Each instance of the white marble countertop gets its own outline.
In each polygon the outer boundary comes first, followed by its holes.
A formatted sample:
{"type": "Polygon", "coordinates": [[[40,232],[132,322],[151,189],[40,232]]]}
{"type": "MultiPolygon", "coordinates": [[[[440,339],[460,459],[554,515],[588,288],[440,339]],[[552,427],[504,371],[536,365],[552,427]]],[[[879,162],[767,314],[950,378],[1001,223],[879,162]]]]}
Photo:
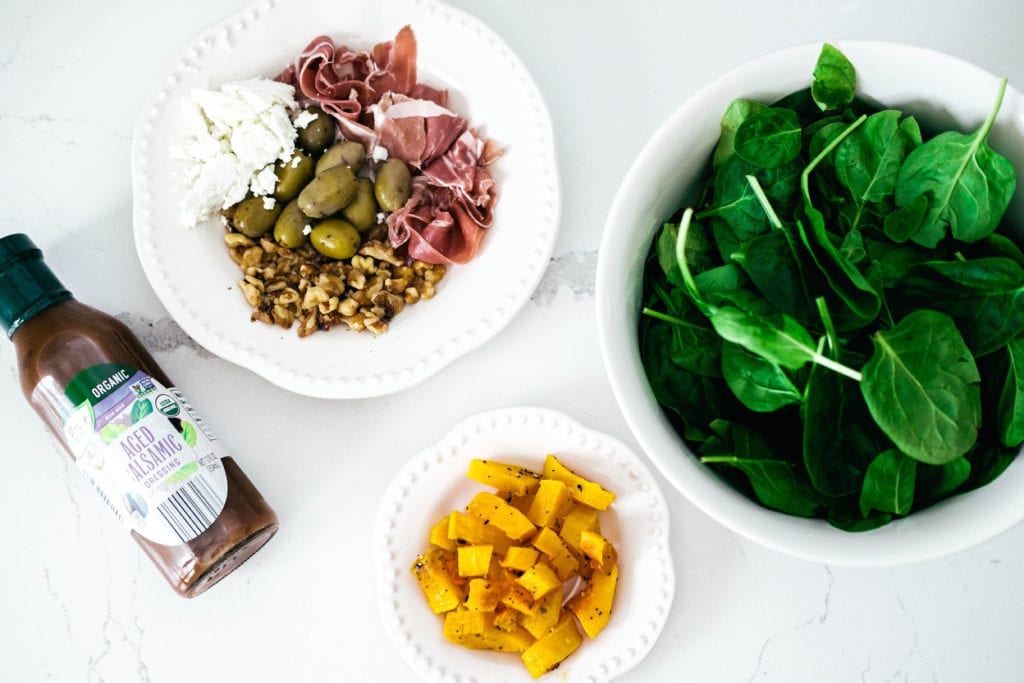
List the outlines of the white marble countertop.
{"type": "MultiPolygon", "coordinates": [[[[240,0],[183,0],[172,2],[4,0],[0,13],[0,234],[28,231],[45,251],[48,261],[81,300],[117,315],[131,326],[202,412],[281,516],[282,530],[272,543],[216,589],[189,603],[175,596],[101,504],[20,396],[11,344],[0,340],[0,423],[3,435],[0,517],[7,520],[0,574],[0,681],[414,681],[378,621],[370,535],[380,493],[402,462],[470,414],[510,405],[549,406],[635,445],[605,378],[596,340],[593,276],[604,217],[628,164],[661,121],[694,91],[727,70],[765,52],[799,43],[850,38],[897,40],[949,52],[1024,84],[1024,5],[1016,0],[780,1],[642,0],[614,3],[579,0],[452,0],[493,27],[522,58],[539,83],[554,120],[564,192],[562,229],[548,272],[528,305],[498,337],[424,384],[395,396],[345,402],[296,397],[206,352],[185,335],[159,304],[141,270],[132,240],[129,148],[140,105],[163,65],[194,33],[240,8],[240,0]]],[[[666,628],[650,655],[622,681],[776,681],[1016,681],[1024,668],[1023,527],[947,559],[896,568],[854,569],[797,561],[746,541],[708,519],[660,480],[669,499],[677,590],[666,628]]]]}

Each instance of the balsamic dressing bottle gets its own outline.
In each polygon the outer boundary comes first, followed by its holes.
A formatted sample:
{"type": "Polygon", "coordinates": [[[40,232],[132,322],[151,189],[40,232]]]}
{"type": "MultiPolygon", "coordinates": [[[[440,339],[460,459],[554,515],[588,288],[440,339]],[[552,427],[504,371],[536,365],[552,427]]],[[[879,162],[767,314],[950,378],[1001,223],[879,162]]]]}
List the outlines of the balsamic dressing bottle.
{"type": "Polygon", "coordinates": [[[277,516],[231,457],[227,455],[195,411],[126,325],[109,315],[78,302],[44,263],[42,253],[27,235],[15,234],[0,238],[0,323],[14,343],[20,380],[25,397],[69,453],[104,501],[178,593],[191,598],[208,589],[260,549],[278,530],[277,516]]]}

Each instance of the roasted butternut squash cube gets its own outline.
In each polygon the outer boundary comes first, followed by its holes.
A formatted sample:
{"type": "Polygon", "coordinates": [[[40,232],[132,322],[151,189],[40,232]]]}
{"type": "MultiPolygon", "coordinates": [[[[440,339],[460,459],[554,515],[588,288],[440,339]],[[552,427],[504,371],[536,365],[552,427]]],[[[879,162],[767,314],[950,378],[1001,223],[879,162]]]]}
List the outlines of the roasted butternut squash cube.
{"type": "Polygon", "coordinates": [[[533,524],[539,527],[553,527],[557,531],[561,520],[571,507],[572,503],[572,496],[567,486],[561,481],[554,479],[542,479],[530,505],[527,516],[533,524]]]}
{"type": "Polygon", "coordinates": [[[539,551],[533,547],[515,546],[511,546],[506,552],[501,564],[506,570],[522,572],[533,566],[539,555],[539,551]]]}
{"type": "Polygon", "coordinates": [[[561,590],[563,584],[552,568],[543,561],[539,561],[514,581],[528,590],[534,600],[538,600],[556,589],[561,590]]]}
{"type": "Polygon", "coordinates": [[[517,496],[522,496],[536,491],[539,484],[540,475],[526,468],[516,465],[481,459],[473,459],[469,467],[468,478],[501,491],[507,491],[517,496]]]}
{"type": "Polygon", "coordinates": [[[567,603],[567,607],[575,614],[587,636],[592,639],[606,626],[611,615],[618,576],[617,564],[612,564],[609,571],[602,570],[594,571],[585,588],[567,603]]]}
{"type": "Polygon", "coordinates": [[[585,529],[581,534],[580,541],[580,551],[591,568],[607,570],[617,562],[617,552],[613,544],[606,539],[599,533],[585,529]]]}
{"type": "Polygon", "coordinates": [[[585,505],[575,504],[563,520],[559,534],[568,546],[577,551],[580,551],[580,540],[583,531],[599,532],[599,523],[597,510],[585,505]]]}
{"type": "Polygon", "coordinates": [[[573,498],[577,501],[598,510],[606,510],[615,499],[615,494],[605,489],[599,484],[579,476],[559,462],[553,454],[547,454],[544,466],[544,477],[561,481],[568,487],[573,498]]]}
{"type": "Polygon", "coordinates": [[[467,610],[485,612],[493,612],[500,603],[503,591],[501,584],[497,582],[482,578],[477,578],[469,581],[467,598],[464,604],[467,610]]]}
{"type": "Polygon", "coordinates": [[[494,621],[494,627],[499,630],[508,632],[513,630],[518,626],[521,615],[518,611],[501,603],[495,608],[494,621]]]}
{"type": "Polygon", "coordinates": [[[521,614],[527,615],[531,613],[534,602],[533,594],[525,587],[515,581],[510,581],[504,585],[504,591],[501,600],[502,604],[513,609],[521,614]]]}
{"type": "Polygon", "coordinates": [[[560,580],[565,581],[577,572],[579,568],[579,562],[556,532],[548,527],[544,527],[537,533],[532,542],[533,546],[545,555],[548,562],[560,580]]]}
{"type": "Polygon", "coordinates": [[[515,625],[509,630],[498,629],[494,624],[494,613],[472,612],[465,609],[446,613],[444,625],[444,635],[449,641],[471,649],[482,649],[500,652],[523,652],[534,642],[534,638],[521,626],[515,625]]]}
{"type": "Polygon", "coordinates": [[[488,545],[459,546],[457,550],[458,562],[458,574],[462,577],[488,576],[491,558],[493,553],[493,546],[488,545]]]}
{"type": "Polygon", "coordinates": [[[483,521],[485,525],[495,527],[503,532],[510,538],[514,540],[520,540],[534,531],[535,527],[523,513],[495,494],[484,492],[480,492],[474,496],[467,507],[469,515],[483,521]]]}
{"type": "Polygon", "coordinates": [[[438,548],[431,548],[416,558],[410,570],[417,580],[426,597],[428,604],[434,613],[438,614],[455,609],[463,602],[465,595],[463,588],[448,570],[454,560],[454,553],[438,548]]]}
{"type": "Polygon", "coordinates": [[[486,524],[480,519],[454,510],[449,516],[448,537],[458,545],[490,545],[494,547],[494,552],[503,555],[514,542],[500,529],[486,524]]]}
{"type": "Polygon", "coordinates": [[[449,515],[447,515],[431,528],[428,539],[431,544],[443,549],[454,552],[456,548],[456,543],[448,537],[449,521],[449,515]]]}
{"type": "Polygon", "coordinates": [[[539,639],[551,631],[556,625],[562,610],[562,591],[552,591],[535,603],[530,614],[524,615],[520,621],[521,625],[533,636],[539,639]]]}
{"type": "Polygon", "coordinates": [[[523,661],[531,675],[536,679],[555,668],[579,647],[583,639],[576,626],[572,614],[564,613],[554,629],[528,647],[521,655],[523,661]]]}

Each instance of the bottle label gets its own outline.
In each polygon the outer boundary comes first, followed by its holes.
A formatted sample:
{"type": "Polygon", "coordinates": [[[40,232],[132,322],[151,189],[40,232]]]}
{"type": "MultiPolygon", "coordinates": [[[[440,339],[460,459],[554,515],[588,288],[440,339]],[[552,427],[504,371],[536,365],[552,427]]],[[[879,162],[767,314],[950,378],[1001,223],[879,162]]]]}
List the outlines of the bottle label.
{"type": "Polygon", "coordinates": [[[63,431],[79,469],[83,471],[123,525],[155,543],[176,546],[194,538],[210,527],[223,509],[227,495],[227,479],[221,459],[225,453],[178,389],[165,386],[137,368],[115,364],[100,364],[81,371],[63,391],[74,407],[64,420],[63,431]]]}

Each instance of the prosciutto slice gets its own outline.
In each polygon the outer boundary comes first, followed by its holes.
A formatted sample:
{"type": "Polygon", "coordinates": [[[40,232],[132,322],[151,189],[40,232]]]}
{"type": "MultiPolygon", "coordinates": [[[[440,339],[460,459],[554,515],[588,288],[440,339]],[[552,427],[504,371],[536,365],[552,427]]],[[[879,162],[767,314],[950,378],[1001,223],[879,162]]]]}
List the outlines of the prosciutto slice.
{"type": "Polygon", "coordinates": [[[449,188],[432,186],[424,176],[417,176],[413,182],[413,193],[406,205],[388,217],[389,240],[396,248],[404,245],[410,258],[434,264],[466,263],[474,257],[485,231],[468,215],[456,192],[449,188]]]}
{"type": "Polygon", "coordinates": [[[414,168],[413,191],[405,206],[387,217],[389,241],[399,252],[403,251],[410,258],[436,264],[466,263],[475,256],[484,233],[492,224],[497,192],[488,166],[503,150],[468,127],[466,119],[447,109],[447,91],[417,83],[417,45],[412,29],[405,25],[391,41],[379,43],[368,52],[335,45],[327,35],[315,38],[290,66],[275,79],[293,85],[304,103],[315,103],[335,118],[344,138],[361,142],[378,159],[376,147],[382,147],[391,156],[400,158],[414,168]]]}
{"type": "Polygon", "coordinates": [[[465,119],[430,100],[416,99],[390,93],[382,98],[380,102],[372,107],[373,116],[380,143],[389,153],[419,168],[429,164],[446,152],[467,127],[465,119]]]}

